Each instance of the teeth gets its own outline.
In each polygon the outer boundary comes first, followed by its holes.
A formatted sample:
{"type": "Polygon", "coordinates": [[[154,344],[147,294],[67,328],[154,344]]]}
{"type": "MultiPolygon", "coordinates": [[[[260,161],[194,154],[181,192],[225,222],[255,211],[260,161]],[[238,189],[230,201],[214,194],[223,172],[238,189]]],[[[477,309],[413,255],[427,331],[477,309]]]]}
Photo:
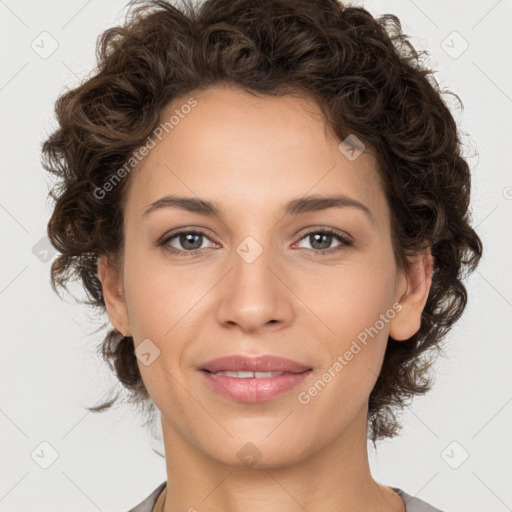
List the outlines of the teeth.
{"type": "Polygon", "coordinates": [[[219,371],[214,374],[220,375],[224,375],[232,377],[241,378],[267,378],[279,376],[283,375],[286,372],[262,372],[240,371],[219,371]]]}

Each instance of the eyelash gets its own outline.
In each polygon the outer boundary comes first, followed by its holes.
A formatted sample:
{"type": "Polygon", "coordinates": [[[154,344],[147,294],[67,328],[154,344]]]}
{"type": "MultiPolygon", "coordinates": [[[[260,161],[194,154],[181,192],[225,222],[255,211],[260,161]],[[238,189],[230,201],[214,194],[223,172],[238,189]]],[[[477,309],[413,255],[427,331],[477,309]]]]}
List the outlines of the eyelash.
{"type": "MultiPolygon", "coordinates": [[[[339,251],[347,247],[353,246],[353,241],[347,237],[334,230],[327,228],[310,231],[304,234],[300,239],[301,240],[314,234],[326,234],[331,235],[338,239],[341,243],[337,246],[332,248],[323,250],[305,249],[307,252],[322,256],[328,255],[339,251]]],[[[188,251],[186,250],[181,250],[173,248],[167,245],[170,241],[182,234],[190,234],[203,236],[209,238],[203,231],[188,230],[184,229],[166,237],[160,242],[157,245],[162,247],[170,253],[182,255],[185,257],[191,257],[203,250],[201,248],[188,251]]]]}

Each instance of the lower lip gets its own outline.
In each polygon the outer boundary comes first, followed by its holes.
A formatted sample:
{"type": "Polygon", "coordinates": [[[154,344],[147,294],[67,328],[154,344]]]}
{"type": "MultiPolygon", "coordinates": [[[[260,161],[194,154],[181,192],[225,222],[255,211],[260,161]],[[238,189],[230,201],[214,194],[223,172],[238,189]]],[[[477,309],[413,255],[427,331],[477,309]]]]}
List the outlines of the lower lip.
{"type": "Polygon", "coordinates": [[[217,392],[232,399],[243,402],[261,402],[270,400],[291,390],[303,382],[307,376],[311,375],[312,369],[298,374],[294,373],[286,373],[280,376],[265,378],[239,378],[216,374],[201,370],[207,383],[217,392]]]}

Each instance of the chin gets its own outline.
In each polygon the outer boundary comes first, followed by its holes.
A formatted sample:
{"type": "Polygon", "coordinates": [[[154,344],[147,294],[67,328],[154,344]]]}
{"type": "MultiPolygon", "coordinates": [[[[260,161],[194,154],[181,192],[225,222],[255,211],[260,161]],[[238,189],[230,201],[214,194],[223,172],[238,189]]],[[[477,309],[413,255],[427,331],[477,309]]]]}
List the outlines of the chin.
{"type": "MultiPolygon", "coordinates": [[[[214,438],[210,437],[206,440],[206,444],[200,443],[202,451],[221,464],[232,467],[250,469],[274,469],[284,467],[296,463],[314,451],[314,447],[310,446],[306,441],[309,437],[296,431],[294,432],[284,429],[280,432],[269,430],[257,431],[249,429],[241,434],[227,428],[234,438],[223,436],[214,438]]],[[[282,418],[274,423],[274,429],[282,418]]]]}

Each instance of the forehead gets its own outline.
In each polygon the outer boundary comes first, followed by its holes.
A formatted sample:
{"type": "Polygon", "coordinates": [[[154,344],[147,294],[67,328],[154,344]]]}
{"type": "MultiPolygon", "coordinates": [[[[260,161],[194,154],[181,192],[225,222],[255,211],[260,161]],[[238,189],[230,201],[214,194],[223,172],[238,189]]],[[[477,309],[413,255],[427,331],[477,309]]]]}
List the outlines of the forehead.
{"type": "Polygon", "coordinates": [[[338,147],[340,142],[328,128],[319,108],[312,100],[296,96],[255,96],[236,87],[222,85],[188,95],[173,101],[161,113],[161,124],[173,120],[161,137],[133,172],[127,198],[127,210],[134,215],[141,215],[146,206],[167,194],[196,197],[221,203],[227,210],[243,207],[244,211],[261,211],[263,206],[267,209],[277,208],[292,197],[338,193],[346,194],[364,203],[378,216],[385,215],[386,204],[375,159],[369,151],[365,151],[351,162],[338,147]],[[185,108],[190,97],[196,101],[195,106],[185,108]]]}

